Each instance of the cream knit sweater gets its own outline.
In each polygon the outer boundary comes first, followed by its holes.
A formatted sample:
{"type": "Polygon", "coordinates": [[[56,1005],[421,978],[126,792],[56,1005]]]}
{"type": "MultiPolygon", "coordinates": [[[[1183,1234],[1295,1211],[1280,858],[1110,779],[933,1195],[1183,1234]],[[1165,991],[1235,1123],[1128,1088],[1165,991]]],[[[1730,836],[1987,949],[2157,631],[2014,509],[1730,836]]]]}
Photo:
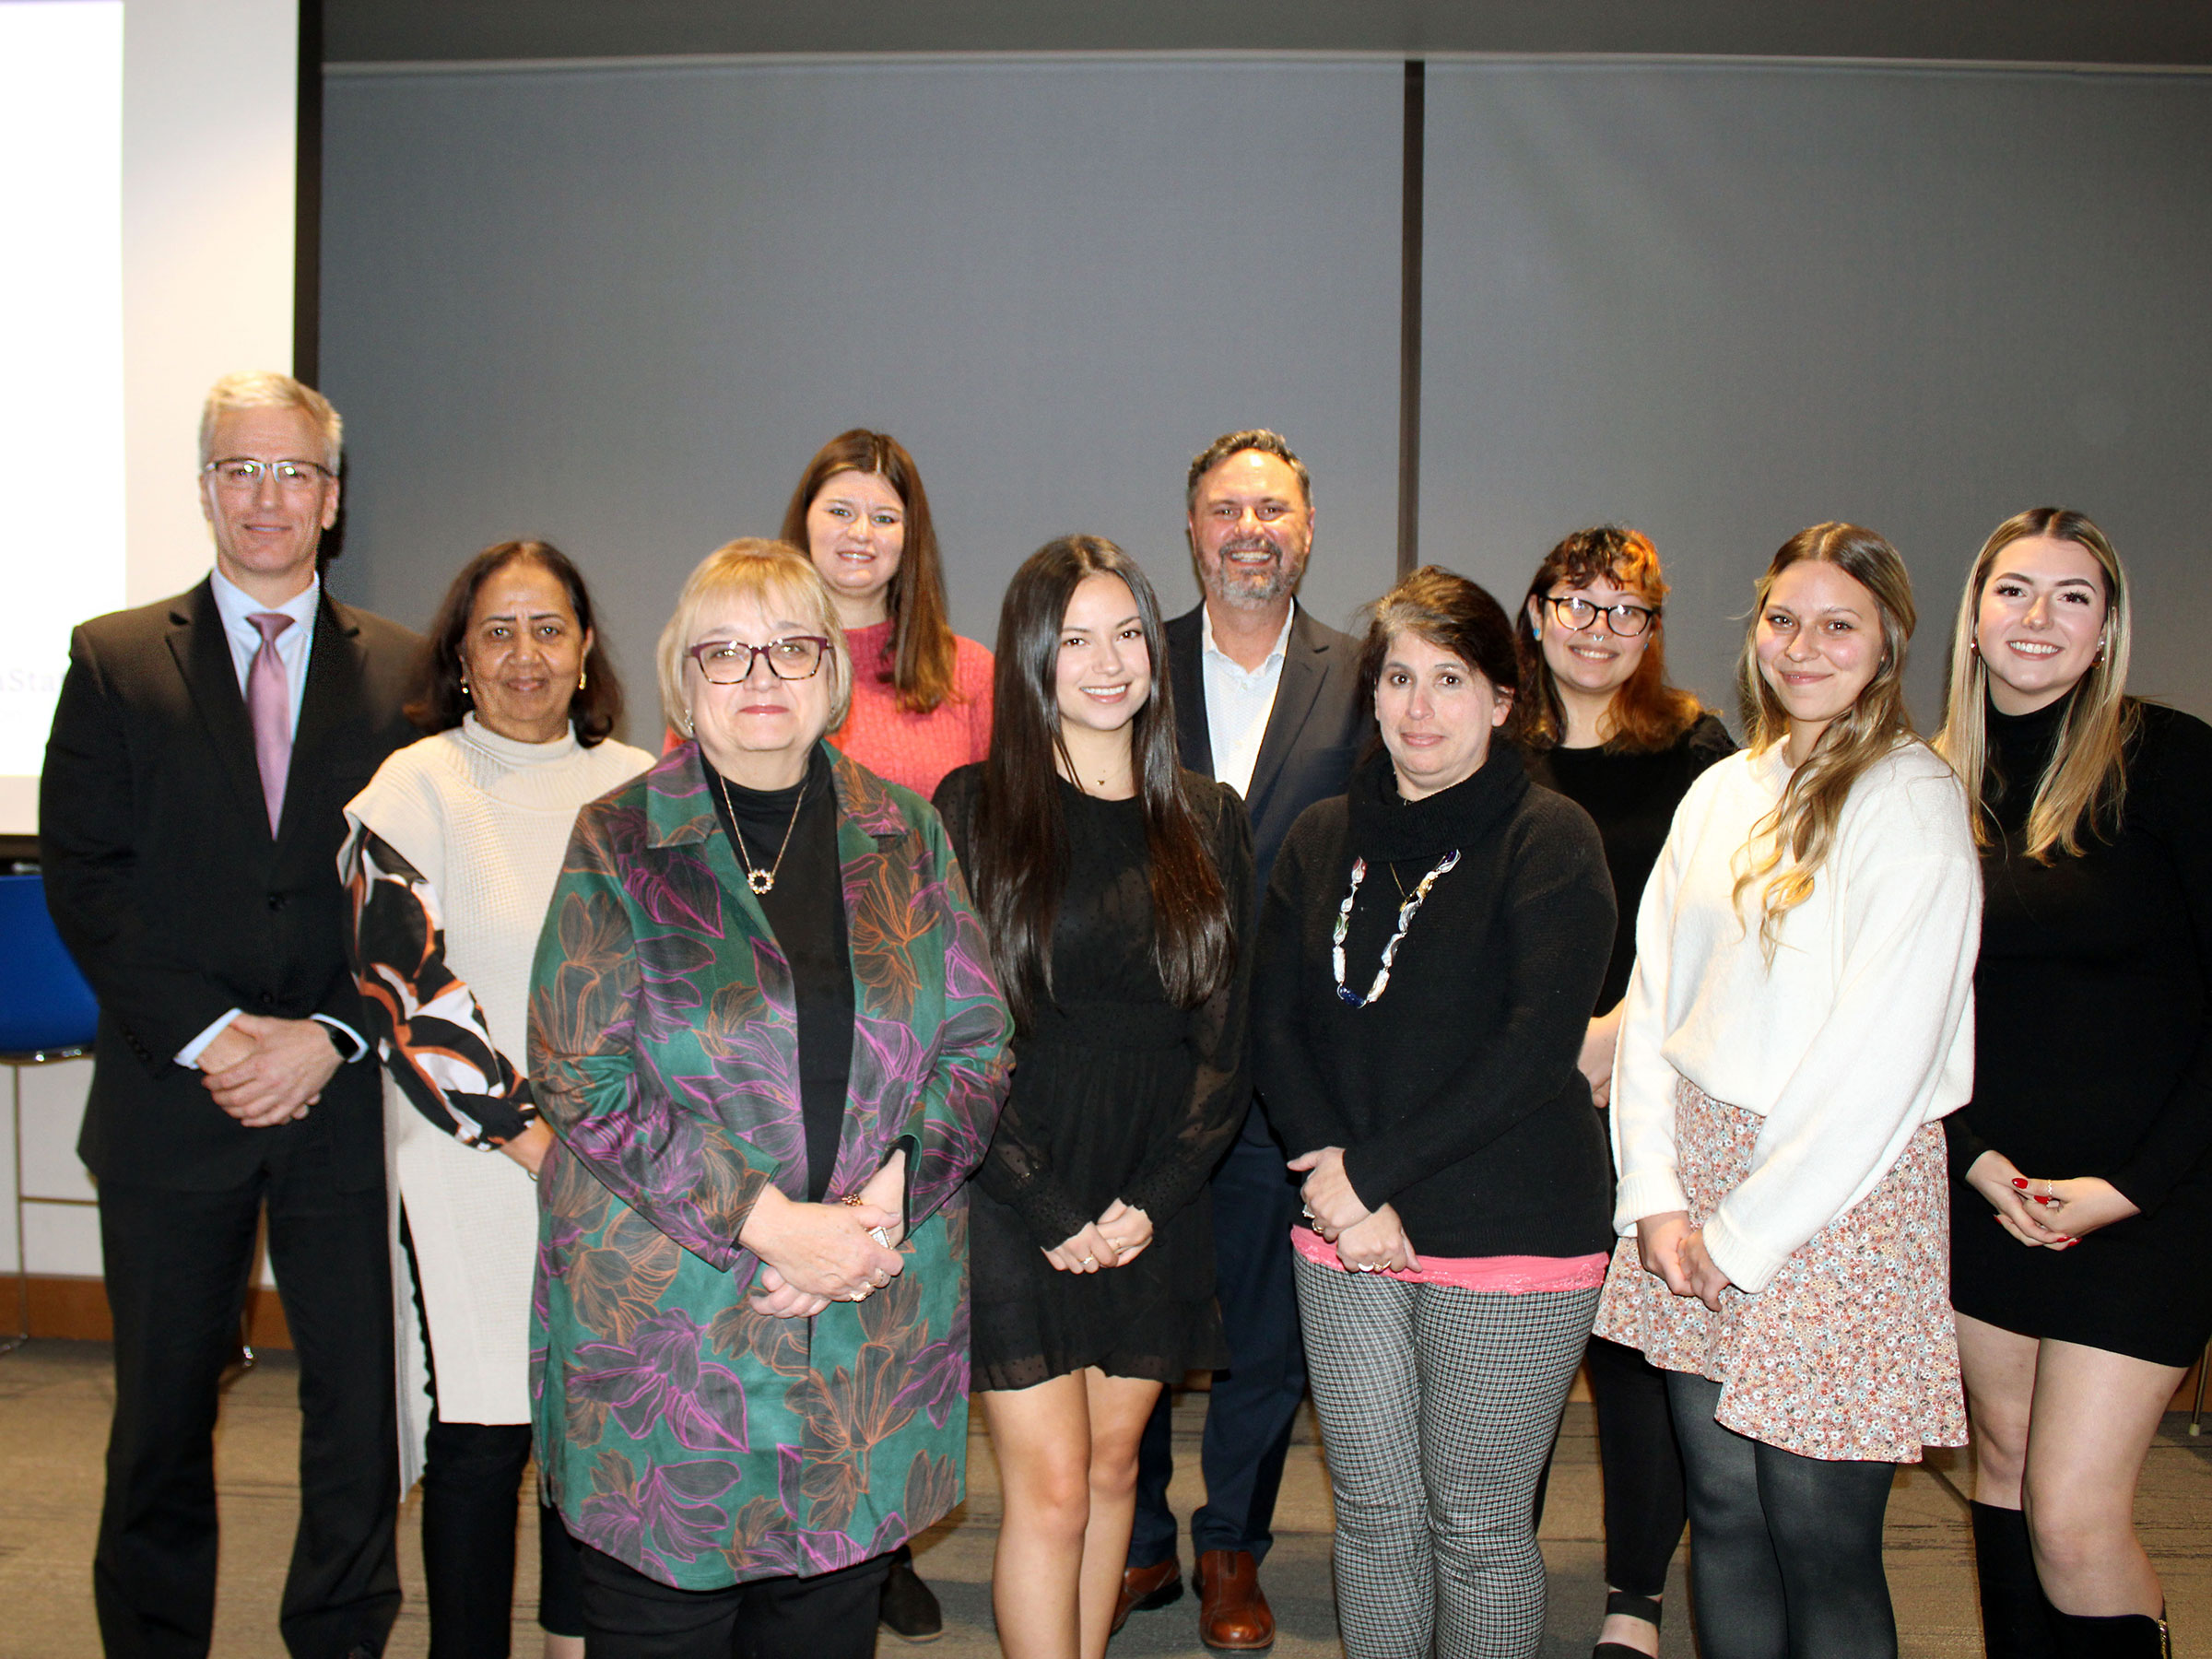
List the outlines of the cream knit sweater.
{"type": "MultiPolygon", "coordinates": [[[[528,989],[533,956],[579,807],[648,769],[653,757],[612,740],[585,749],[571,735],[542,746],[515,742],[483,728],[472,713],[461,725],[394,752],[346,810],[351,826],[371,830],[422,874],[437,894],[449,968],[474,992],[496,1047],[520,1068],[526,1064],[528,989]]],[[[448,1422],[515,1423],[528,1421],[527,1328],[536,1232],[535,1190],[523,1168],[494,1149],[471,1148],[434,1126],[386,1078],[386,1126],[394,1196],[406,1206],[426,1312],[435,1343],[439,1408],[448,1422]]],[[[419,1382],[402,1379],[403,1452],[418,1452],[428,1410],[419,1382]]],[[[404,1260],[394,1254],[403,1364],[418,1335],[404,1260]]]]}
{"type": "Polygon", "coordinates": [[[1677,1170],[1675,1088],[1677,1073],[1712,1098],[1764,1116],[1748,1174],[1705,1224],[1704,1242],[1714,1262],[1743,1290],[1759,1291],[1791,1253],[1877,1185],[1919,1127],[1960,1107],[1971,1095],[1972,973],[1980,938],[1981,878],[1962,789],[1945,763],[1923,744],[1910,741],[1876,764],[1854,785],[1810,898],[1784,916],[1771,964],[1760,948],[1756,882],[1738,913],[1731,894],[1755,824],[1777,804],[1790,776],[1783,747],[1738,754],[1710,768],[1684,797],[1638,913],[1636,959],[1616,1063],[1610,1126],[1620,1179],[1614,1222],[1624,1235],[1642,1218],[1688,1207],[1677,1170]]]}

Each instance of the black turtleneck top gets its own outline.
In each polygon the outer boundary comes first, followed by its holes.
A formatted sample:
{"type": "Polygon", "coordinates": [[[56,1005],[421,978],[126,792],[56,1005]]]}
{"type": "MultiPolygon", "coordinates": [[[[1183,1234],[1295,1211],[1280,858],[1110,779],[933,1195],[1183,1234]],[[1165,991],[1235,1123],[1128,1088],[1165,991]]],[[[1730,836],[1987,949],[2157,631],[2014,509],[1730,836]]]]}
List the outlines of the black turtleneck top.
{"type": "Polygon", "coordinates": [[[828,754],[818,743],[800,783],[781,791],[753,791],[722,778],[701,756],[723,829],[735,849],[742,833],[741,873],[748,857],[753,869],[774,872],[773,887],[757,900],[792,972],[794,988],[799,1070],[810,1198],[819,1203],[833,1173],[848,1092],[855,1005],[837,839],[838,812],[828,754]]]}
{"type": "Polygon", "coordinates": [[[2129,756],[2124,806],[2117,830],[2085,838],[2083,853],[2039,864],[2024,853],[2026,818],[2067,704],[2065,700],[2018,718],[1985,708],[1989,751],[1983,797],[1998,841],[1983,852],[1983,938],[1976,972],[1976,1070],[1974,1100],[1947,1122],[1954,1171],[1962,1175],[1981,1151],[1994,1146],[2031,1178],[2104,1177],[2147,1212],[2204,1162],[2212,1145],[2212,727],[2181,712],[2146,703],[2129,756]]]}
{"type": "Polygon", "coordinates": [[[1417,1252],[1447,1256],[1586,1255],[1611,1248],[1606,1148],[1577,1057],[1614,940],[1615,904],[1602,842],[1590,816],[1561,795],[1532,784],[1518,754],[1494,744],[1483,767],[1460,784],[1415,803],[1401,799],[1386,753],[1356,771],[1347,795],[1312,806],[1293,825],[1274,867],[1261,927],[1253,997],[1255,1080],[1291,1153],[1341,1145],[1350,1183],[1370,1209],[1394,1205],[1417,1252]],[[1437,879],[1400,943],[1386,991],[1361,1008],[1339,996],[1330,945],[1355,858],[1367,860],[1345,945],[1347,988],[1366,995],[1404,901],[1427,872],[1455,849],[1459,863],[1437,879]]]}

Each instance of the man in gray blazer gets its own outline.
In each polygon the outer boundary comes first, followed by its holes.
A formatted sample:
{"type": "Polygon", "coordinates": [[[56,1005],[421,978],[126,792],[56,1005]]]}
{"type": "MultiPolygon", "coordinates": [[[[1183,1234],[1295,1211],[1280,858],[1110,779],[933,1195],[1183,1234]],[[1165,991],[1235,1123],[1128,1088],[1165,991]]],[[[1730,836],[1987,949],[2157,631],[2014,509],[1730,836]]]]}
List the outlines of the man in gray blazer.
{"type": "Polygon", "coordinates": [[[96,1608],[107,1653],[199,1659],[212,1638],[218,1547],[212,1447],[220,1375],[234,1355],[258,1223],[263,1222],[300,1371],[300,1516],[278,1622],[295,1659],[380,1653],[399,1606],[394,1529],[398,1500],[380,1081],[347,959],[347,904],[335,870],[345,803],[414,732],[400,712],[418,640],[391,621],[334,603],[320,581],[317,550],[338,509],[339,418],[321,394],[281,374],[220,381],[202,413],[199,493],[215,541],[215,571],[186,594],[88,621],[76,629],[42,771],[41,851],[53,917],[101,1005],[93,1079],[79,1150],[97,1180],[117,1390],[93,1575],[96,1608]]]}
{"type": "MultiPolygon", "coordinates": [[[[1357,680],[1358,641],[1316,621],[1294,603],[1311,549],[1314,517],[1308,470],[1277,432],[1251,429],[1223,435],[1193,460],[1186,479],[1187,535],[1204,600],[1165,629],[1182,764],[1237,787],[1250,813],[1260,892],[1291,824],[1310,804],[1343,793],[1359,744],[1371,724],[1357,680]]],[[[1272,1541],[1271,1522],[1290,1431],[1306,1386],[1288,1232],[1300,1212],[1299,1190],[1256,1096],[1244,1126],[1212,1181],[1218,1288],[1231,1365],[1215,1376],[1201,1454],[1208,1500],[1192,1519],[1202,1641],[1216,1652],[1253,1652],[1273,1644],[1274,1619],[1255,1573],[1272,1541]]],[[[1165,1499],[1172,1466],[1165,1393],[1141,1446],[1137,1510],[1117,1622],[1133,1607],[1162,1606],[1182,1594],[1176,1523],[1165,1499]]]]}

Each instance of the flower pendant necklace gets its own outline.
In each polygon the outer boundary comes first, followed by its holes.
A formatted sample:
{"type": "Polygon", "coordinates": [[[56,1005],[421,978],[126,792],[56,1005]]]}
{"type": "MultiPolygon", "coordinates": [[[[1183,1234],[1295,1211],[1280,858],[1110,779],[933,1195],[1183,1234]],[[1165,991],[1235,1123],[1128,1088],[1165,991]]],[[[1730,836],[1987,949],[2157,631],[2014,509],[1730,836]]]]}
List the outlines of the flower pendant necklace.
{"type": "Polygon", "coordinates": [[[745,847],[742,830],[730,798],[727,783],[718,771],[710,767],[718,785],[726,810],[735,846],[745,868],[747,888],[758,897],[771,892],[783,856],[788,848],[806,791],[806,780],[803,778],[785,834],[772,864],[766,869],[755,868],[745,847]]]}
{"type": "Polygon", "coordinates": [[[1399,909],[1395,930],[1381,952],[1381,967],[1364,997],[1347,989],[1345,945],[1357,892],[1368,871],[1365,858],[1355,859],[1348,890],[1340,906],[1334,927],[1332,956],[1336,994],[1342,1001],[1357,1008],[1379,999],[1387,987],[1394,959],[1413,919],[1437,880],[1456,866],[1461,855],[1455,848],[1427,872],[1399,909]]]}

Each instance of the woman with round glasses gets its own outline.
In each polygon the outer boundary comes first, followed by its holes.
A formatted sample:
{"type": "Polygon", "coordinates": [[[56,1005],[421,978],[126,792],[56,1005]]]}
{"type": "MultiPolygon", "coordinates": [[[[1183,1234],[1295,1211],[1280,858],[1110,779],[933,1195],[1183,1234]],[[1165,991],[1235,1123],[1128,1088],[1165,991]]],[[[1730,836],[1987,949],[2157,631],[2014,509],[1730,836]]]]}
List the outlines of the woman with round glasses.
{"type": "MultiPolygon", "coordinates": [[[[352,900],[361,1002],[389,1075],[386,1122],[396,1210],[394,1280],[402,1288],[400,1348],[414,1384],[399,1397],[403,1479],[423,1478],[422,1551],[433,1653],[505,1655],[511,1632],[518,1488],[530,1455],[529,1315],[538,1224],[535,1186],[554,1137],[536,1103],[525,1053],[530,961],[578,808],[651,766],[653,757],[610,738],[623,708],[622,690],[594,628],[591,595],[575,566],[549,543],[509,541],[484,549],[455,576],[428,631],[408,717],[432,735],[393,755],[346,810],[351,832],[340,857],[352,900]]],[[[539,1516],[540,1617],[547,1659],[581,1659],[583,1635],[576,1547],[549,1507],[539,1516]]]]}
{"type": "Polygon", "coordinates": [[[1107,1645],[1132,1536],[1139,1440],[1162,1386],[1226,1360],[1215,1290],[1208,1177],[1236,1133],[1249,1096],[1244,1051],[1253,882],[1249,825],[1236,792],[1179,766],[1162,629],[1152,586],[1132,559],[1103,538],[1070,535],[1044,546],[1017,571],[1004,598],[996,659],[997,735],[988,760],[949,774],[936,798],[975,892],[1017,1020],[1015,1083],[977,1183],[973,1215],[975,1379],[1000,1464],[1005,1502],[992,1581],[999,1641],[1008,1659],[1100,1659],[1107,1645]]]}
{"type": "MultiPolygon", "coordinates": [[[[1526,693],[1520,709],[1520,740],[1532,779],[1575,800],[1597,823],[1615,894],[1617,921],[1609,961],[1583,1043],[1581,1065],[1601,1112],[1607,1104],[1622,1008],[1635,951],[1635,920],[1641,896],[1678,805],[1699,775],[1736,748],[1720,718],[1665,678],[1662,615],[1667,588],[1655,547],[1637,530],[1608,525],[1578,531],[1561,540],[1540,563],[1524,597],[1519,654],[1526,693]]],[[[1604,1490],[1607,1599],[1597,1659],[1657,1653],[1662,1594],[1686,1519],[1681,1472],[1662,1374],[1633,1349],[1595,1336],[1584,1357],[1598,1418],[1604,1490]]]]}
{"type": "Polygon", "coordinates": [[[1309,807],[1285,840],[1266,897],[1253,993],[1255,1082],[1293,1159],[1311,1225],[1292,1232],[1300,1316],[1335,1498],[1337,1618],[1350,1659],[1438,1653],[1528,1659],[1543,1638],[1546,1575],[1533,1531],[1533,1497],[1591,1325],[1609,1245],[1605,1147],[1576,1058],[1613,935],[1613,902],[1597,831],[1580,807],[1532,783],[1517,752],[1496,739],[1522,688],[1512,622],[1491,594],[1465,578],[1432,566],[1415,572],[1376,604],[1359,663],[1381,741],[1355,771],[1347,795],[1309,807]]]}
{"type": "Polygon", "coordinates": [[[1940,1119],[1971,1092],[1980,880],[1958,778],[1911,730],[1902,683],[1915,609],[1904,564],[1886,540],[1861,526],[1827,522],[1790,537],[1760,577],[1737,669],[1751,747],[1706,771],[1684,798],[1643,898],[1616,1070],[1611,1124],[1618,1172],[1617,1247],[1595,1330],[1663,1368],[1685,1469],[1697,1643],[1703,1659],[1881,1659],[1897,1652],[1882,1532],[1896,1465],[1965,1440],[1963,1405],[1947,1286],[1948,1218],[1940,1119]]]}
{"type": "Polygon", "coordinates": [[[978,642],[954,634],[949,628],[942,565],[927,496],[912,455],[889,434],[854,428],[830,441],[810,461],[786,509],[782,540],[806,550],[832,593],[856,669],[851,709],[831,738],[841,750],[887,778],[929,796],[947,771],[986,756],[992,735],[992,653],[978,642]]]}
{"type": "Polygon", "coordinates": [[[688,581],[657,653],[665,716],[690,737],[641,778],[582,810],[544,927],[532,989],[533,1077],[561,1145],[546,1159],[540,1250],[538,1447],[549,1493],[582,1546],[583,1606],[594,1659],[754,1653],[770,1659],[861,1659],[872,1653],[889,1553],[959,1501],[966,1442],[965,1180],[984,1153],[1004,1081],[1007,1018],[967,892],[935,813],[820,741],[842,713],[852,674],[830,592],[803,553],[781,544],[739,540],[708,557],[688,581]]]}
{"type": "Polygon", "coordinates": [[[2018,514],[1994,530],[1971,568],[1954,636],[1947,718],[1937,747],[1973,786],[1986,897],[1978,973],[1974,1098],[1947,1123],[1953,1178],[1952,1292],[1975,1449],[1974,1529],[1986,1651],[1993,1655],[2161,1654],[2166,1645],[2160,1583],[2134,1530],[2135,1485],[2168,1400],[2212,1332],[2212,731],[2195,718],[2126,695],[2131,641],[2129,584],[2116,550],[2085,514],[2050,506],[2018,514]]]}

